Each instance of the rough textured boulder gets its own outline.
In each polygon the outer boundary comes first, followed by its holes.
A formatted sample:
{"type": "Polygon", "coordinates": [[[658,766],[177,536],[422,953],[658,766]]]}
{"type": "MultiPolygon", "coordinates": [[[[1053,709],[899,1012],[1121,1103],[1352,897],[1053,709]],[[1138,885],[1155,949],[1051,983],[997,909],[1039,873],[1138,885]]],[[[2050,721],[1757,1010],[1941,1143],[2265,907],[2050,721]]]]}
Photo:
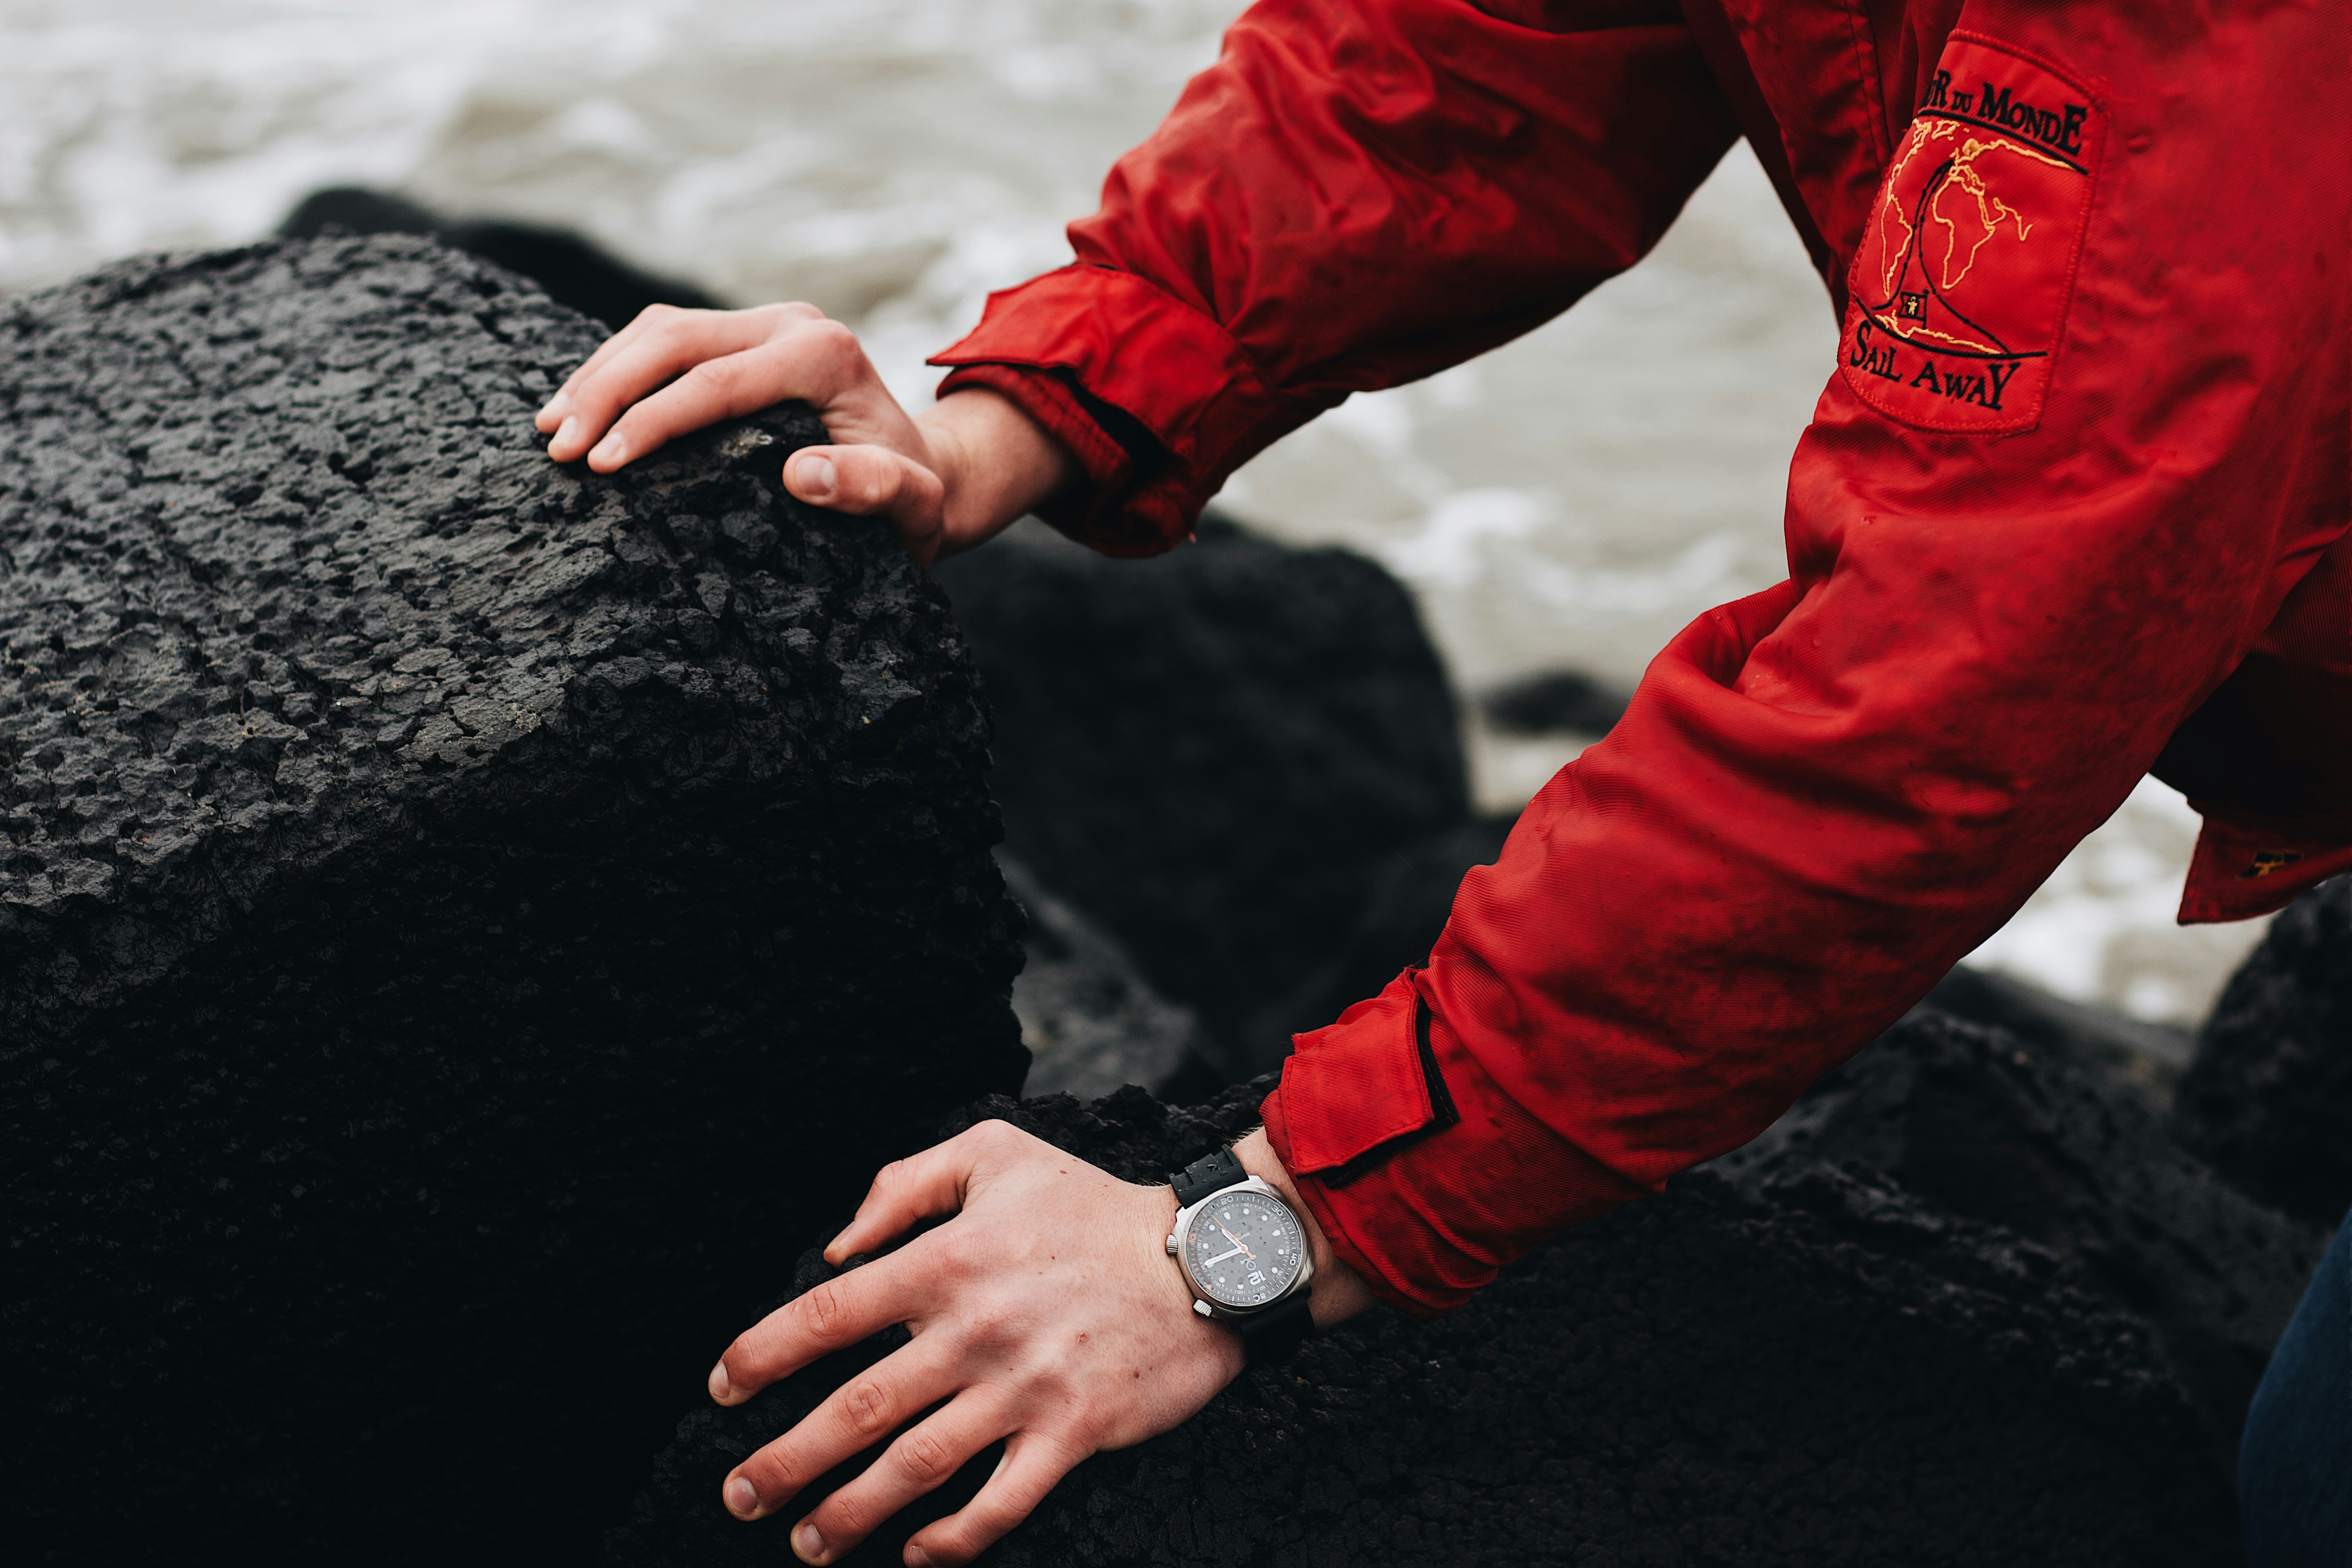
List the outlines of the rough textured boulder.
{"type": "Polygon", "coordinates": [[[2183,1142],[2253,1194],[2315,1223],[2336,1225],[2352,1205],[2352,878],[2338,877],[2306,894],[2276,918],[2263,942],[2227,986],[2204,1030],[2179,1091],[2174,1125],[2183,1142]]]}
{"type": "Polygon", "coordinates": [[[1030,1097],[1064,1092],[1087,1100],[1132,1084],[1177,1100],[1205,1098],[1223,1085],[1202,1057],[1198,1024],[1190,1011],[1159,995],[1116,942],[1066,901],[1043,887],[1016,859],[1000,856],[1006,880],[1028,916],[1024,966],[1013,987],[1013,1005],[1033,1061],[1022,1092],[1030,1097]]]}
{"type": "Polygon", "coordinates": [[[2016,1037],[2036,1051],[2088,1068],[2105,1080],[2127,1089],[2151,1109],[2168,1110],[2194,1048],[2194,1033],[2182,1026],[2137,1019],[2113,1007],[2071,1001],[2013,975],[1963,964],[1955,966],[1920,1005],[1922,1009],[1944,1014],[2016,1037]]]}
{"type": "Polygon", "coordinates": [[[1893,1186],[1936,1211],[1995,1226],[2051,1255],[2073,1287],[2146,1322],[2171,1377],[2197,1404],[2214,1465],[2230,1471],[2252,1392],[2323,1250],[2327,1234],[2249,1199],[2179,1145],[2144,1099],[2053,1040],[2037,1043],[1922,1009],[1821,1082],[1769,1131],[1715,1166],[1751,1194],[1826,1166],[1893,1186]]]}
{"type": "Polygon", "coordinates": [[[1578,670],[1553,670],[1519,678],[1485,693],[1478,703],[1488,722],[1500,732],[1524,735],[1558,733],[1605,736],[1622,716],[1631,700],[1628,692],[1578,670]]]}
{"type": "Polygon", "coordinates": [[[995,721],[993,786],[1005,812],[1008,847],[1050,888],[1102,924],[1164,994],[1194,1009],[1238,1077],[1272,1067],[1281,1052],[1252,1061],[1234,1052],[1254,1014],[1321,965],[1354,919],[1381,858],[1465,820],[1469,808],[1455,713],[1445,674],[1405,589],[1374,563],[1343,550],[1294,550],[1208,520],[1196,543],[1150,562],[1111,561],[1030,526],[940,571],[984,678],[995,721]]]}
{"type": "Polygon", "coordinates": [[[338,231],[353,234],[404,234],[434,237],[538,282],[554,300],[613,329],[625,325],[648,306],[660,303],[688,308],[718,308],[720,302],[698,287],[680,279],[652,275],[618,259],[576,234],[540,226],[497,219],[455,219],[398,196],[360,187],[340,186],[319,190],[305,197],[280,224],[279,234],[289,238],[311,238],[338,231]]]}
{"type": "Polygon", "coordinates": [[[1244,1054],[1255,1061],[1278,1060],[1288,1053],[1293,1035],[1328,1026],[1349,1006],[1379,992],[1405,967],[1423,962],[1446,924],[1463,879],[1472,868],[1496,861],[1516,818],[1478,817],[1416,842],[1382,858],[1371,868],[1359,908],[1330,934],[1323,960],[1255,1012],[1243,1027],[1244,1054]]]}
{"type": "Polygon", "coordinates": [[[0,1533],[14,1562],[578,1562],[751,1298],[788,1268],[796,1238],[974,1094],[1017,1086],[1027,1063],[1008,1004],[1019,921],[991,858],[982,711],[943,597],[875,525],[812,514],[778,494],[780,459],[818,432],[804,411],[707,433],[613,480],[549,465],[529,415],[601,334],[519,279],[420,239],[345,239],[127,263],[0,310],[0,1121],[8,1283],[0,1309],[0,1533]]]}
{"type": "MultiPolygon", "coordinates": [[[[1813,1162],[1746,1193],[1706,1172],[1538,1250],[1459,1313],[1426,1325],[1376,1312],[1318,1339],[1288,1368],[1248,1372],[1192,1422],[1139,1448],[1091,1458],[988,1559],[1001,1564],[2212,1564],[2236,1556],[2228,1478],[2200,1440],[2200,1420],[2143,1325],[2084,1289],[2060,1257],[2008,1231],[1935,1209],[1887,1180],[1813,1162]]],[[[606,1535],[606,1562],[623,1568],[779,1563],[793,1510],[747,1526],[720,1511],[716,1486],[727,1468],[896,1342],[885,1336],[809,1369],[733,1411],[704,1406],[684,1419],[626,1524],[606,1535]]],[[[1253,1122],[1262,1082],[1194,1110],[1169,1110],[1133,1091],[1084,1108],[1066,1098],[982,1105],[1129,1178],[1150,1180],[1253,1122]]],[[[995,1461],[984,1453],[937,1498],[845,1560],[888,1565],[918,1522],[968,1497],[995,1461]]],[[[795,1290],[824,1278],[822,1260],[803,1258],[795,1290]]]]}

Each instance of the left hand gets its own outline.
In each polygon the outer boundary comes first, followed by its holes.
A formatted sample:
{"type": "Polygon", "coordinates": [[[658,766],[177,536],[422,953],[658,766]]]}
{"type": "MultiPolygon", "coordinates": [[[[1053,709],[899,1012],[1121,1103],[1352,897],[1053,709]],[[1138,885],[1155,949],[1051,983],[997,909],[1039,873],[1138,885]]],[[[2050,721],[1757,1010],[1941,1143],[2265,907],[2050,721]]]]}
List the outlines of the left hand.
{"type": "MultiPolygon", "coordinates": [[[[873,1262],[811,1289],[737,1339],[710,1374],[712,1397],[733,1405],[803,1366],[897,1322],[908,1326],[913,1342],[840,1388],[793,1429],[738,1466],[722,1483],[722,1501],[739,1518],[756,1519],[786,1508],[809,1483],[943,1399],[949,1403],[899,1436],[864,1473],[814,1506],[793,1531],[793,1548],[804,1563],[830,1563],[993,1441],[1007,1440],[1003,1461],[969,1505],[913,1535],[904,1555],[908,1565],[964,1563],[1019,1523],[1068,1470],[1094,1453],[1139,1443],[1189,1418],[1242,1370],[1244,1355],[1234,1333],[1197,1315],[1177,1264],[1163,1250],[1177,1208],[1169,1188],[1133,1186],[1004,1122],[991,1121],[881,1172],[852,1224],[824,1250],[830,1264],[884,1247],[926,1217],[957,1216],[873,1262]]],[[[1316,1258],[1315,1317],[1328,1322],[1370,1304],[1370,1292],[1334,1258],[1301,1206],[1316,1258]]],[[[1260,1131],[1236,1148],[1245,1165],[1297,1198],[1260,1131]]]]}

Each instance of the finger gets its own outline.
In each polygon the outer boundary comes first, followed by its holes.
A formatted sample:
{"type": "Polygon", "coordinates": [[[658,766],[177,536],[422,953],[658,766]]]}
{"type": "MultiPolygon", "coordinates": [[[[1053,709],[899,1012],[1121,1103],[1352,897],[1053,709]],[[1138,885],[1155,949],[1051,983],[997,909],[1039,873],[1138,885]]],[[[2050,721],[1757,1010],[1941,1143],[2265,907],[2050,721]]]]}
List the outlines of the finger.
{"type": "Polygon", "coordinates": [[[740,353],[767,341],[777,330],[782,307],[744,311],[688,311],[660,308],[664,313],[617,336],[601,364],[593,358],[558,395],[566,401],[548,454],[557,461],[572,461],[602,442],[623,410],[700,362],[740,353]]]}
{"type": "Polygon", "coordinates": [[[904,1560],[912,1568],[933,1563],[944,1568],[967,1563],[1024,1521],[1057,1482],[1087,1456],[1085,1451],[1067,1441],[1031,1430],[1013,1435],[995,1472],[969,1505],[919,1531],[908,1542],[904,1560]]]}
{"type": "MultiPolygon", "coordinates": [[[[740,353],[700,360],[668,384],[630,405],[588,455],[591,468],[608,472],[656,450],[674,438],[719,420],[753,413],[793,396],[818,403],[832,387],[831,367],[811,363],[810,341],[803,334],[787,333],[740,353]]],[[[613,375],[626,369],[616,363],[613,375]]]]}
{"type": "Polygon", "coordinates": [[[949,1479],[971,1458],[1008,1432],[1012,1424],[1000,1400],[969,1389],[941,1409],[902,1434],[861,1475],[826,1498],[793,1531],[792,1548],[806,1563],[824,1565],[853,1549],[898,1511],[949,1479]]]}
{"type": "Polygon", "coordinates": [[[575,415],[581,388],[593,381],[616,358],[652,336],[672,329],[678,319],[690,314],[673,307],[658,304],[645,307],[630,323],[606,339],[587,360],[574,370],[534,417],[535,427],[556,437],[555,448],[571,449],[581,437],[581,427],[575,423],[567,429],[565,422],[575,415]]]}
{"type": "Polygon", "coordinates": [[[674,312],[655,321],[623,342],[617,341],[604,363],[575,378],[568,389],[562,420],[550,446],[550,456],[560,461],[572,461],[608,440],[613,425],[633,404],[701,362],[753,349],[772,331],[772,322],[732,312],[674,312]]]}
{"type": "Polygon", "coordinates": [[[909,1268],[904,1254],[896,1254],[820,1284],[776,1310],[737,1338],[715,1365],[708,1382],[712,1397],[722,1405],[740,1404],[769,1384],[832,1352],[855,1343],[918,1312],[927,1297],[920,1263],[909,1268]]]}
{"type": "MultiPolygon", "coordinates": [[[[886,1165],[875,1178],[850,1225],[824,1250],[824,1260],[837,1268],[855,1253],[877,1251],[923,1220],[961,1212],[976,1173],[1012,1155],[1024,1136],[1004,1121],[991,1119],[918,1154],[886,1165]]],[[[794,455],[795,462],[810,454],[848,449],[811,447],[794,455]]]]}
{"type": "Polygon", "coordinates": [[[677,316],[699,314],[721,314],[748,318],[763,318],[772,326],[780,320],[818,319],[822,314],[814,306],[796,302],[745,310],[720,312],[689,311],[664,304],[648,305],[620,331],[608,337],[588,359],[573,370],[535,417],[536,426],[544,433],[557,428],[562,416],[570,412],[579,386],[593,376],[620,353],[677,316]]]}
{"type": "Polygon", "coordinates": [[[838,1464],[875,1446],[930,1405],[956,1392],[958,1376],[954,1348],[946,1343],[948,1336],[923,1336],[840,1386],[794,1426],[735,1467],[722,1485],[722,1501],[738,1518],[758,1518],[773,1511],[838,1464]]]}
{"type": "Polygon", "coordinates": [[[865,445],[804,447],[787,461],[783,476],[786,488],[799,499],[852,515],[886,517],[896,526],[908,551],[923,564],[937,553],[944,505],[944,484],[930,468],[887,447],[865,445]]]}
{"type": "Polygon", "coordinates": [[[809,447],[793,453],[784,470],[785,484],[799,499],[854,515],[888,514],[908,500],[935,500],[939,479],[927,468],[887,447],[872,445],[809,447]]]}
{"type": "Polygon", "coordinates": [[[617,354],[663,321],[671,308],[656,304],[646,307],[625,326],[607,337],[589,358],[572,371],[535,416],[535,426],[543,432],[551,432],[559,426],[562,416],[570,411],[576,387],[617,354]]]}

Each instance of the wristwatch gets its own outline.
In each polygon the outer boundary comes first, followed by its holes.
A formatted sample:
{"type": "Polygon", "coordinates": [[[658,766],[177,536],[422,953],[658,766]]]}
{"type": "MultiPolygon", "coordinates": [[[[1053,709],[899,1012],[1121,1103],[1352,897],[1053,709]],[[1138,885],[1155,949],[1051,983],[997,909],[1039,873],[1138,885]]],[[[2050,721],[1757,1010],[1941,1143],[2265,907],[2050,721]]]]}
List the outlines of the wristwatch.
{"type": "Polygon", "coordinates": [[[1313,1266],[1302,1222],[1270,1184],[1248,1173],[1230,1149],[1221,1149],[1170,1177],[1181,1208],[1165,1249],[1176,1258],[1195,1298],[1194,1311],[1236,1330],[1251,1363],[1276,1363],[1294,1353],[1312,1327],[1309,1303],[1313,1266]]]}

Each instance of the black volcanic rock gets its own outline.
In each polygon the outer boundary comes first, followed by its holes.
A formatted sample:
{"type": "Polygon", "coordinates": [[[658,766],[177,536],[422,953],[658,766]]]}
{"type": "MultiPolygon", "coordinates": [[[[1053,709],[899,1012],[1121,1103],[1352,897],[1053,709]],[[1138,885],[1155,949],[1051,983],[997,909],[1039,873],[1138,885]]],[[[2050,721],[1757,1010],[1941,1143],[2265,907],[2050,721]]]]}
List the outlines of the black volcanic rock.
{"type": "Polygon", "coordinates": [[[1523,735],[1569,733],[1605,736],[1612,728],[1629,705],[1631,693],[1580,671],[1555,669],[1523,677],[1486,692],[1478,703],[1488,722],[1499,732],[1523,735]]]}
{"type": "Polygon", "coordinates": [[[2194,1033],[2183,1026],[2138,1019],[2107,1005],[2070,1001],[2011,974],[1962,963],[1952,968],[1919,1005],[1921,1010],[1938,1012],[2017,1037],[2032,1049],[2093,1069],[2097,1076],[2124,1089],[2152,1109],[2168,1110],[2194,1049],[2194,1033]]]}
{"type": "Polygon", "coordinates": [[[2178,1144],[2142,1096],[2052,1039],[2038,1044],[1922,1008],[1818,1084],[1773,1128],[1714,1167],[1750,1192],[1826,1167],[1890,1184],[1936,1211],[1998,1227],[2058,1259],[2071,1285],[2148,1324],[2158,1353],[2199,1409],[2214,1464],[2232,1471],[2239,1435],[2254,1387],[2324,1249],[2326,1234],[2250,1199],[2178,1144]]]}
{"type": "Polygon", "coordinates": [[[2263,942],[2226,987],[2200,1038],[2197,1051],[2178,1091],[2174,1125],[2181,1139],[2250,1193],[2313,1222],[2334,1226],[2352,1208],[2352,877],[2338,877],[2308,892],[2278,916],[2263,942]]]}
{"type": "Polygon", "coordinates": [[[1008,1004],[1019,921],[989,855],[999,824],[983,785],[985,717],[944,599],[878,525],[813,513],[780,494],[780,460],[820,427],[786,410],[688,439],[612,479],[547,463],[530,413],[601,334],[520,280],[427,241],[386,237],[137,260],[0,308],[0,1122],[8,1283],[0,1305],[0,1536],[13,1563],[578,1562],[755,1293],[771,1288],[805,1233],[957,1104],[1019,1083],[1027,1063],[1008,1004]]]}
{"type": "Polygon", "coordinates": [[[1023,528],[940,570],[984,678],[995,721],[993,786],[1005,812],[1008,847],[1048,887],[1102,924],[1162,994],[1194,1009],[1238,1077],[1273,1067],[1287,1045],[1247,1058],[1238,1050],[1257,1011],[1291,992],[1339,952],[1385,858],[1467,820],[1466,776],[1447,678],[1405,588],[1375,563],[1343,550],[1288,548],[1210,518],[1195,542],[1152,561],[1108,560],[1037,528],[1023,528]]]}
{"type": "Polygon", "coordinates": [[[1372,867],[1358,910],[1332,933],[1323,961],[1253,1016],[1243,1031],[1244,1053],[1255,1060],[1278,1060],[1288,1052],[1293,1035],[1328,1026],[1352,1004],[1377,994],[1407,966],[1423,963],[1449,920],[1454,898],[1470,868],[1496,862],[1515,823],[1513,817],[1482,816],[1429,837],[1383,858],[1372,867]]]}
{"type": "Polygon", "coordinates": [[[1201,1056],[1198,1024],[1190,1012],[1157,994],[1120,947],[1084,915],[1039,884],[1012,856],[999,857],[1008,884],[1028,915],[1024,966],[1013,987],[1013,1005],[1033,1061],[1021,1092],[1031,1098],[1059,1092],[1091,1100],[1129,1084],[1183,1099],[1188,1085],[1200,1083],[1202,1097],[1223,1086],[1201,1056]]]}
{"type": "Polygon", "coordinates": [[[278,226],[282,237],[310,238],[339,231],[352,234],[404,234],[434,237],[535,281],[555,300],[614,330],[625,325],[646,308],[656,303],[696,309],[719,308],[720,302],[698,287],[680,279],[651,274],[617,258],[580,236],[565,230],[501,219],[459,219],[439,214],[403,197],[362,187],[336,185],[310,193],[278,226]]]}
{"type": "MultiPolygon", "coordinates": [[[[2226,1474],[2200,1442],[2200,1420],[2140,1322],[2080,1288],[2058,1256],[2010,1232],[1936,1210],[1887,1181],[1813,1162],[1744,1193],[1705,1171],[1536,1251],[1458,1313],[1425,1325],[1378,1311],[1318,1338],[1288,1367],[1249,1371],[1192,1422],[1139,1447],[1090,1458],[984,1561],[1005,1565],[1496,1564],[1986,1565],[2204,1565],[2235,1560],[2234,1515],[2226,1474]]],[[[698,1408],[682,1422],[625,1525],[606,1534],[606,1561],[617,1568],[712,1568],[783,1562],[794,1509],[747,1526],[720,1511],[717,1487],[725,1471],[898,1340],[889,1334],[807,1370],[737,1409],[698,1408]]],[[[1150,1180],[1253,1123],[1264,1080],[1192,1111],[1164,1108],[1135,1090],[1083,1108],[1066,1097],[981,1105],[1129,1179],[1150,1180]]],[[[969,1497],[994,1463],[993,1451],[844,1562],[891,1564],[917,1524],[969,1497]]],[[[794,1290],[825,1277],[822,1260],[804,1257],[794,1290]]]]}

